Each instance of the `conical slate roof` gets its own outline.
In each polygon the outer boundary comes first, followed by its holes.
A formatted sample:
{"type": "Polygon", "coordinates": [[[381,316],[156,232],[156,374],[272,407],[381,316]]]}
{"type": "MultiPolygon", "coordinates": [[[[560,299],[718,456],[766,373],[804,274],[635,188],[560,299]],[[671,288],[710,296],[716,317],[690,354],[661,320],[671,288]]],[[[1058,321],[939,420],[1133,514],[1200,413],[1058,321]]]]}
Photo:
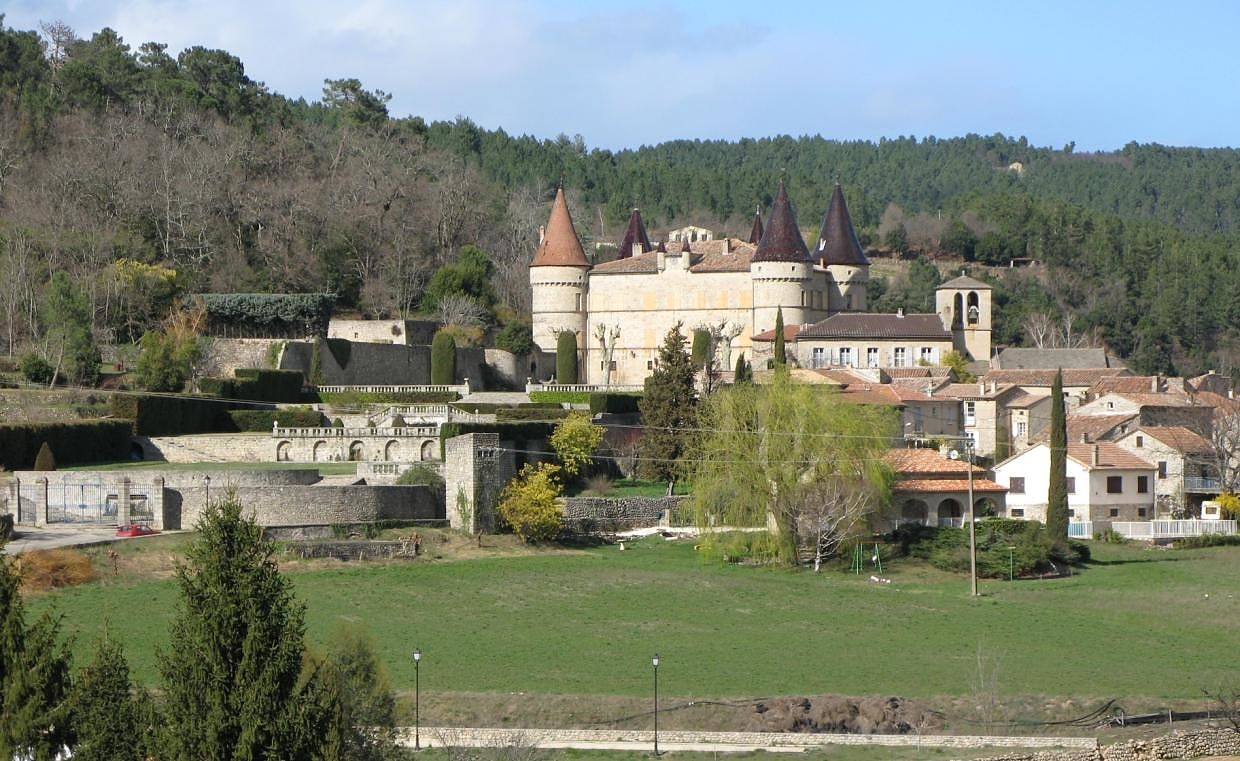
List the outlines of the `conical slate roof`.
{"type": "Polygon", "coordinates": [[[649,252],[653,249],[639,211],[636,207],[632,212],[626,231],[619,245],[618,259],[630,258],[633,254],[633,246],[640,243],[642,253],[649,252]]]}
{"type": "Polygon", "coordinates": [[[839,265],[866,266],[870,263],[864,254],[852,224],[840,184],[837,181],[826,213],[813,258],[825,265],[839,265]]]}
{"type": "Polygon", "coordinates": [[[691,250],[688,238],[687,237],[682,239],[682,245],[680,249],[681,253],[691,253],[691,250]]]}
{"type": "Polygon", "coordinates": [[[557,192],[542,240],[530,266],[571,266],[590,267],[576,233],[562,187],[557,192]]]}
{"type": "Polygon", "coordinates": [[[756,210],[754,220],[748,240],[749,243],[756,245],[760,242],[763,234],[763,225],[760,210],[756,210]]]}
{"type": "Polygon", "coordinates": [[[795,217],[782,180],[781,181],[772,208],[767,226],[751,259],[752,262],[776,261],[789,262],[804,262],[809,260],[809,253],[796,223],[795,217]]]}

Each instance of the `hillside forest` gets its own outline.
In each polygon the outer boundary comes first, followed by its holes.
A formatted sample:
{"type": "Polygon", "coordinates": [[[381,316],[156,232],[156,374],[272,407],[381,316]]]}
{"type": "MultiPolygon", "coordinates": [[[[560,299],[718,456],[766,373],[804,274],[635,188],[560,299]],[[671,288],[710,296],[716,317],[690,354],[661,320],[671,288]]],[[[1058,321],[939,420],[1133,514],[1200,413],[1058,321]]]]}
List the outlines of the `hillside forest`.
{"type": "Polygon", "coordinates": [[[84,342],[135,342],[165,322],[179,296],[210,292],[335,294],[336,309],[372,316],[453,315],[498,334],[529,319],[526,269],[555,189],[562,181],[587,249],[605,255],[636,204],[654,233],[689,223],[744,237],[755,209],[768,209],[779,177],[784,177],[807,235],[815,232],[835,181],[841,182],[860,236],[873,254],[909,261],[871,284],[871,309],[929,311],[940,273],[963,268],[995,285],[996,343],[1014,345],[1105,345],[1143,373],[1240,372],[1240,151],[1130,144],[1109,153],[1079,153],[1071,144],[1055,149],[1000,135],[947,138],[904,136],[872,142],[781,136],[732,142],[685,140],[618,151],[588,148],[581,136],[542,139],[483,128],[464,117],[442,122],[388,114],[388,95],[349,78],[326,79],[320,101],[282,97],[248,75],[242,61],[226,51],[194,47],[175,53],[156,41],[132,46],[109,28],[85,36],[57,21],[33,30],[8,29],[0,16],[0,322],[0,354],[45,353],[67,316],[90,327],[84,342]]]}

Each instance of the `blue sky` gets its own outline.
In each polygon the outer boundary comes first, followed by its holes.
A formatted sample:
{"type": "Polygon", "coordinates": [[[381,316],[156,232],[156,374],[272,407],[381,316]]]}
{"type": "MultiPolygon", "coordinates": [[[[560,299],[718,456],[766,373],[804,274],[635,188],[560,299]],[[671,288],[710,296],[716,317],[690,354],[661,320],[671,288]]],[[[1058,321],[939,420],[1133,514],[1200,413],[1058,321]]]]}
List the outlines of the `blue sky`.
{"type": "Polygon", "coordinates": [[[680,138],[726,138],[813,134],[838,139],[1004,133],[1056,148],[1074,140],[1078,150],[1113,150],[1132,140],[1172,145],[1233,146],[1240,144],[1240,46],[1233,40],[1240,25],[1240,2],[972,2],[827,2],[668,0],[664,2],[569,2],[565,0],[304,0],[300,2],[128,0],[8,0],[5,25],[30,30],[41,20],[63,19],[83,36],[109,25],[134,47],[151,40],[167,43],[172,53],[196,44],[228,50],[242,58],[250,76],[287,95],[318,99],[324,78],[357,77],[368,88],[390,92],[390,113],[446,120],[464,114],[486,127],[547,137],[581,134],[589,147],[622,148],[680,138]]]}

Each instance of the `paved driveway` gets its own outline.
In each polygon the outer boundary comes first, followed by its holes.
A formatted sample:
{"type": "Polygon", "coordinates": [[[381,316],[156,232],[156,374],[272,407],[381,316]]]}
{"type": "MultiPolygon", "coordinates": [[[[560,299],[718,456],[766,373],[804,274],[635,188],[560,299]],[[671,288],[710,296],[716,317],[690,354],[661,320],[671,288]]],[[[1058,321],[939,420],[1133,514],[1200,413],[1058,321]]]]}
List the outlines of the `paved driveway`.
{"type": "Polygon", "coordinates": [[[99,527],[67,527],[45,528],[19,527],[16,537],[3,546],[3,551],[7,554],[18,554],[30,550],[86,545],[116,540],[115,528],[99,527]]]}

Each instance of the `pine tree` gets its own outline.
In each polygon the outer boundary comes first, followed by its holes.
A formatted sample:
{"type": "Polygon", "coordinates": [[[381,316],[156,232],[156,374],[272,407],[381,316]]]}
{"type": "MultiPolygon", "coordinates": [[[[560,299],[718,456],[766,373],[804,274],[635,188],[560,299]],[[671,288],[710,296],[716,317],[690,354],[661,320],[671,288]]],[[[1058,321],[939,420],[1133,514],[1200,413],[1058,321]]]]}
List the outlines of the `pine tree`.
{"type": "Polygon", "coordinates": [[[645,477],[668,481],[670,489],[679,471],[678,459],[684,454],[695,419],[695,405],[694,372],[686,346],[685,336],[681,332],[681,323],[677,323],[667,334],[656,359],[654,371],[645,381],[644,394],[639,404],[644,426],[640,447],[639,470],[645,477]]]}
{"type": "Polygon", "coordinates": [[[46,441],[43,441],[36,455],[33,469],[36,471],[55,471],[57,467],[54,455],[50,447],[46,441]]]}
{"type": "Polygon", "coordinates": [[[177,569],[176,579],[180,594],[169,636],[174,646],[159,657],[164,686],[165,719],[162,738],[165,759],[209,761],[304,758],[321,748],[329,725],[320,712],[329,709],[330,700],[322,700],[323,680],[302,678],[304,623],[304,608],[293,596],[291,585],[280,574],[272,557],[274,544],[263,537],[263,528],[242,515],[242,505],[232,496],[209,505],[197,526],[198,538],[187,552],[187,563],[177,569]]]}
{"type": "Polygon", "coordinates": [[[1049,535],[1056,540],[1067,541],[1069,520],[1066,475],[1066,461],[1067,445],[1065,408],[1062,387],[1062,370],[1059,370],[1054,379],[1051,392],[1050,435],[1050,463],[1046,517],[1046,523],[1049,535]]]}
{"type": "Polygon", "coordinates": [[[782,366],[787,363],[784,331],[784,322],[782,314],[782,308],[778,308],[776,318],[774,344],[774,362],[775,366],[782,366]]]}
{"type": "Polygon", "coordinates": [[[137,704],[131,691],[129,668],[121,646],[105,632],[97,643],[92,661],[82,669],[74,686],[70,702],[73,729],[76,735],[76,743],[73,748],[73,758],[85,761],[140,761],[144,756],[137,704]]]}
{"type": "Polygon", "coordinates": [[[556,382],[564,384],[576,384],[578,379],[577,343],[575,333],[565,330],[560,332],[557,337],[556,362],[556,382]]]}

